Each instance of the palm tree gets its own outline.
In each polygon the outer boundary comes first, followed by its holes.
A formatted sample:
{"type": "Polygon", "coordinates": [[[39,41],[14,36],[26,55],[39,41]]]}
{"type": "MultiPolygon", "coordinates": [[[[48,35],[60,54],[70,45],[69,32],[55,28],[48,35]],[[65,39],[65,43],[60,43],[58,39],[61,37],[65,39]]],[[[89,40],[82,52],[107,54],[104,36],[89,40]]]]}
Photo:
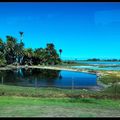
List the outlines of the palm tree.
{"type": "Polygon", "coordinates": [[[33,49],[31,48],[26,48],[28,49],[24,49],[24,62],[26,62],[30,64],[32,64],[32,58],[34,55],[33,49]]]}
{"type": "Polygon", "coordinates": [[[19,32],[20,34],[20,38],[21,36],[20,41],[21,43],[23,38],[23,33],[25,32],[19,32]]]}
{"type": "Polygon", "coordinates": [[[3,52],[4,50],[4,44],[1,38],[0,39],[0,51],[3,52]]]}
{"type": "Polygon", "coordinates": [[[4,53],[0,51],[0,66],[4,66],[6,63],[6,61],[4,53]]]}
{"type": "Polygon", "coordinates": [[[5,41],[7,41],[5,46],[5,50],[7,62],[11,64],[11,63],[15,62],[16,57],[15,53],[16,51],[15,47],[16,49],[17,39],[11,36],[6,36],[7,40],[5,41]]]}
{"type": "Polygon", "coordinates": [[[1,38],[0,39],[0,47],[3,43],[3,42],[1,38]]]}
{"type": "Polygon", "coordinates": [[[61,56],[62,50],[62,49],[59,49],[60,54],[61,56]]]}
{"type": "Polygon", "coordinates": [[[59,56],[55,48],[55,45],[53,43],[49,43],[49,45],[48,43],[46,48],[47,54],[46,53],[47,57],[47,60],[48,64],[54,65],[58,63],[59,63],[59,56]]]}
{"type": "Polygon", "coordinates": [[[17,43],[15,47],[15,52],[16,58],[19,64],[20,63],[23,62],[20,60],[22,60],[24,56],[24,52],[23,47],[24,49],[24,45],[21,41],[21,43],[17,43]]]}

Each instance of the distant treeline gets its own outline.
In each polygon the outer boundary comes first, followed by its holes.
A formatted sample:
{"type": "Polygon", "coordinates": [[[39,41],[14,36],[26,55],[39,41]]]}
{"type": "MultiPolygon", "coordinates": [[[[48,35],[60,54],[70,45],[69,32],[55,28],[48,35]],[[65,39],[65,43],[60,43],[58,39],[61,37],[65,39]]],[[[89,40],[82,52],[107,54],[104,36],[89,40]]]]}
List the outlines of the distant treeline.
{"type": "Polygon", "coordinates": [[[71,64],[78,63],[80,61],[105,61],[114,62],[115,61],[120,62],[120,59],[104,59],[94,58],[90,58],[92,59],[88,59],[80,60],[81,59],[77,60],[79,59],[71,60],[64,60],[64,62],[69,63],[73,63],[71,64]]]}
{"type": "Polygon", "coordinates": [[[93,59],[88,59],[85,61],[108,61],[112,62],[116,61],[120,61],[120,59],[103,59],[91,58],[93,59]]]}

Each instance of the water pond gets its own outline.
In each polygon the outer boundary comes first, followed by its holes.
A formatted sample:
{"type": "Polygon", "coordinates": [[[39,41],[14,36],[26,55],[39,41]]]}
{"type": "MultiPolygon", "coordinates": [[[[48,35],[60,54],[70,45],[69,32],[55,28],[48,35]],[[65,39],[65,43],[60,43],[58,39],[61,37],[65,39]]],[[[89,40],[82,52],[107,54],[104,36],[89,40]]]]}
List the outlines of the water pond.
{"type": "Polygon", "coordinates": [[[11,85],[21,86],[30,87],[55,87],[62,88],[79,89],[90,89],[99,88],[99,85],[97,83],[97,76],[93,74],[84,73],[80,72],[74,72],[62,70],[54,70],[42,69],[38,69],[34,68],[34,69],[29,68],[31,69],[19,68],[21,69],[10,70],[6,70],[0,71],[0,84],[11,85]]]}
{"type": "Polygon", "coordinates": [[[79,63],[91,65],[98,65],[111,66],[117,65],[120,66],[120,62],[110,62],[104,61],[106,62],[102,61],[104,62],[100,61],[95,62],[91,61],[76,61],[79,63]]]}
{"type": "Polygon", "coordinates": [[[120,67],[116,67],[108,66],[103,67],[95,66],[72,66],[72,68],[79,68],[84,69],[97,70],[105,70],[116,71],[120,71],[120,67]]]}

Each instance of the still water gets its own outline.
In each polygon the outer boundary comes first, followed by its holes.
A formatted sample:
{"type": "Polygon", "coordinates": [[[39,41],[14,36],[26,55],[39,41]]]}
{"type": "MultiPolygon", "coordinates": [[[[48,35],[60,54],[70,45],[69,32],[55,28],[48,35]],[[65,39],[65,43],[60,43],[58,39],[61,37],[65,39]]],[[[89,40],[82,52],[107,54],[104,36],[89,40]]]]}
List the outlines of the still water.
{"type": "Polygon", "coordinates": [[[108,71],[106,70],[115,71],[120,71],[120,67],[115,67],[107,66],[102,68],[98,66],[72,66],[72,68],[79,68],[84,69],[97,70],[103,70],[108,71]]]}
{"type": "Polygon", "coordinates": [[[93,74],[84,73],[80,72],[74,72],[62,70],[57,70],[39,69],[28,69],[23,68],[19,69],[13,70],[0,71],[0,84],[11,85],[21,86],[32,87],[50,87],[67,88],[75,88],[82,89],[80,88],[89,89],[93,89],[94,87],[98,87],[97,80],[97,76],[93,74]]]}
{"type": "Polygon", "coordinates": [[[81,63],[85,64],[83,63],[90,65],[103,65],[105,66],[112,65],[110,66],[115,65],[120,65],[120,62],[106,62],[108,61],[103,62],[97,61],[98,62],[88,61],[78,61],[76,62],[81,63]]]}

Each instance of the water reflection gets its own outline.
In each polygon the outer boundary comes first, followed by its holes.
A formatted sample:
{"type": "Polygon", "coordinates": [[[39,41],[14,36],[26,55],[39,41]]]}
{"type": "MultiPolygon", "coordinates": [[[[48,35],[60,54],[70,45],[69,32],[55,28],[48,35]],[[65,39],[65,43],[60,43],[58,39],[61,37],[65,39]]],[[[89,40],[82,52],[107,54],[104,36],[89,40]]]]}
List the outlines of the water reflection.
{"type": "Polygon", "coordinates": [[[66,71],[55,70],[41,69],[15,69],[17,70],[12,70],[0,71],[0,79],[1,83],[0,84],[16,85],[23,86],[39,87],[44,86],[53,86],[57,87],[74,88],[72,87],[76,88],[80,87],[85,88],[96,86],[97,86],[96,75],[89,74],[85,73],[74,72],[66,71]]]}
{"type": "Polygon", "coordinates": [[[2,82],[2,78],[4,79],[4,83],[7,84],[13,84],[20,85],[18,84],[27,85],[28,83],[28,86],[33,86],[32,84],[36,83],[35,82],[35,81],[39,81],[41,85],[43,84],[45,85],[46,83],[46,86],[50,86],[53,85],[55,80],[59,77],[59,73],[60,71],[49,70],[45,69],[46,70],[38,69],[15,69],[17,70],[12,70],[0,71],[0,77],[1,75],[0,79],[2,82]]]}
{"type": "Polygon", "coordinates": [[[60,72],[59,79],[62,79],[62,76],[60,72]]]}

